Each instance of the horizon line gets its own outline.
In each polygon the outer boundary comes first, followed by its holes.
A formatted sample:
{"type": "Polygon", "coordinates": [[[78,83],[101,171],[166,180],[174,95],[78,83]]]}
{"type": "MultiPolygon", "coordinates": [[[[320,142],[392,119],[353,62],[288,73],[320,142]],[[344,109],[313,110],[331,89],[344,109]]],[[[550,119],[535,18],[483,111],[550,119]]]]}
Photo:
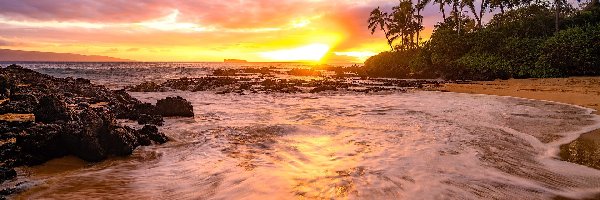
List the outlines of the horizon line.
{"type": "Polygon", "coordinates": [[[235,62],[213,61],[0,61],[0,63],[5,63],[3,64],[10,63],[223,63],[234,64],[257,63],[273,63],[288,64],[292,63],[307,64],[313,64],[317,65],[324,64],[365,64],[358,62],[341,62],[323,63],[307,61],[262,61],[254,62],[256,61],[239,62],[235,62]]]}

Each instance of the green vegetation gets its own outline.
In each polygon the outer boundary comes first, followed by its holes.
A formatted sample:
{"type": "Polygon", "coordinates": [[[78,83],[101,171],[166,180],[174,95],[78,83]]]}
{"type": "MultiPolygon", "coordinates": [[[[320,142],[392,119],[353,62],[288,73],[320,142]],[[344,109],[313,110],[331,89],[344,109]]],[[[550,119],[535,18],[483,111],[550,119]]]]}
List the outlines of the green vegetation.
{"type": "Polygon", "coordinates": [[[378,8],[372,11],[369,21],[369,28],[373,33],[379,30],[384,32],[391,50],[369,58],[365,63],[365,71],[371,76],[403,78],[434,78],[480,80],[486,80],[516,78],[582,76],[591,76],[600,75],[600,3],[596,0],[589,2],[577,9],[565,2],[558,0],[551,3],[522,0],[484,0],[476,7],[474,0],[435,0],[433,4],[439,4],[444,20],[436,25],[430,39],[422,43],[418,33],[422,30],[422,16],[418,13],[430,1],[421,0],[415,5],[409,0],[401,0],[400,5],[393,8],[391,14],[383,12],[378,8]],[[496,13],[486,25],[481,22],[485,12],[491,10],[496,13]],[[447,18],[443,5],[448,5],[452,8],[447,18]],[[457,14],[468,12],[463,9],[470,10],[470,14],[457,14]]]}

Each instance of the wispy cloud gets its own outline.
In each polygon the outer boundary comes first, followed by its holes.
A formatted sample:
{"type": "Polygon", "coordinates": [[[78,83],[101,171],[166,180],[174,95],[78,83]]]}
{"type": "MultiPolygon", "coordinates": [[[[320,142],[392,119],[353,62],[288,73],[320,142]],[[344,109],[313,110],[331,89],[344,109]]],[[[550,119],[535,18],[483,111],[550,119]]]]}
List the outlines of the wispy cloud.
{"type": "MultiPolygon", "coordinates": [[[[0,38],[19,38],[37,45],[21,46],[16,48],[32,50],[63,51],[75,52],[84,50],[99,54],[109,54],[106,49],[117,48],[123,50],[118,52],[136,60],[141,60],[158,58],[196,60],[218,59],[231,56],[249,59],[265,59],[259,52],[270,52],[314,44],[327,44],[332,52],[374,52],[385,50],[385,43],[381,35],[372,36],[366,28],[369,11],[378,6],[392,6],[396,1],[372,0],[262,0],[240,1],[138,0],[134,1],[107,0],[0,0],[0,38]],[[146,49],[172,49],[169,53],[151,51],[146,49]],[[234,44],[253,44],[240,46],[234,44]]],[[[342,56],[364,57],[364,54],[346,54],[342,56]]],[[[433,9],[424,13],[434,15],[438,12],[433,9]]]]}

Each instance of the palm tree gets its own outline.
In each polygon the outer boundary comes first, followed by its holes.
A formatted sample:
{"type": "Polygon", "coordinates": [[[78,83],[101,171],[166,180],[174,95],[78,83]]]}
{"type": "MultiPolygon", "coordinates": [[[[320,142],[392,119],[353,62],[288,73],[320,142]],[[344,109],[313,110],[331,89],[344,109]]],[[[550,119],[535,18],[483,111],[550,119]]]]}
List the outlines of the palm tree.
{"type": "Polygon", "coordinates": [[[379,29],[383,31],[391,49],[401,51],[416,48],[419,46],[420,31],[423,30],[422,21],[422,17],[419,13],[415,15],[416,9],[423,9],[426,2],[418,6],[413,7],[413,3],[409,0],[401,0],[399,4],[392,8],[392,12],[389,14],[381,11],[379,7],[373,10],[368,21],[369,25],[368,26],[372,34],[379,29]],[[399,45],[393,45],[396,40],[400,40],[399,45]]]}
{"type": "Polygon", "coordinates": [[[451,0],[434,0],[434,4],[435,3],[439,4],[439,9],[442,14],[443,19],[444,21],[446,20],[445,5],[449,4],[451,0]]]}
{"type": "Polygon", "coordinates": [[[495,9],[496,8],[500,8],[501,15],[502,14],[506,13],[505,12],[505,5],[509,2],[506,0],[489,0],[490,6],[490,7],[495,9]]]}
{"type": "Polygon", "coordinates": [[[486,11],[490,5],[490,0],[482,0],[481,4],[480,5],[479,15],[479,19],[477,23],[478,23],[478,28],[481,28],[482,26],[482,20],[484,15],[486,11]]]}
{"type": "Polygon", "coordinates": [[[471,11],[471,12],[475,18],[479,23],[480,20],[478,14],[475,9],[475,4],[474,0],[462,0],[463,3],[464,1],[464,5],[466,5],[471,11]]]}
{"type": "Polygon", "coordinates": [[[464,4],[470,9],[474,17],[477,22],[477,28],[481,28],[482,26],[482,19],[486,9],[489,4],[489,0],[481,0],[480,8],[479,12],[476,11],[475,6],[475,0],[463,0],[464,4]]]}
{"type": "Polygon", "coordinates": [[[388,31],[386,30],[387,28],[387,23],[385,23],[389,20],[389,16],[387,13],[380,11],[382,10],[378,7],[372,11],[368,20],[368,27],[371,31],[371,35],[372,33],[373,35],[378,28],[382,31],[383,31],[388,42],[389,47],[390,46],[391,50],[395,50],[394,49],[392,45],[393,40],[390,40],[388,31]]]}
{"type": "Polygon", "coordinates": [[[457,31],[460,36],[461,30],[461,23],[460,21],[462,17],[462,12],[465,5],[465,0],[451,0],[452,2],[452,9],[453,9],[452,13],[454,18],[455,18],[455,22],[457,26],[457,31]]]}
{"type": "Polygon", "coordinates": [[[409,0],[402,0],[399,5],[392,8],[393,10],[392,14],[390,17],[389,25],[390,29],[389,30],[390,38],[392,41],[396,39],[400,38],[399,50],[407,50],[417,47],[414,36],[418,31],[422,30],[422,26],[418,23],[418,19],[415,21],[415,8],[413,7],[413,3],[409,0]]]}
{"type": "MultiPolygon", "coordinates": [[[[416,17],[418,21],[419,26],[423,27],[422,26],[423,22],[423,16],[419,14],[431,0],[417,0],[417,4],[415,5],[417,13],[416,17]]],[[[419,29],[416,34],[417,38],[417,46],[419,46],[420,38],[420,32],[421,30],[419,29]]]]}

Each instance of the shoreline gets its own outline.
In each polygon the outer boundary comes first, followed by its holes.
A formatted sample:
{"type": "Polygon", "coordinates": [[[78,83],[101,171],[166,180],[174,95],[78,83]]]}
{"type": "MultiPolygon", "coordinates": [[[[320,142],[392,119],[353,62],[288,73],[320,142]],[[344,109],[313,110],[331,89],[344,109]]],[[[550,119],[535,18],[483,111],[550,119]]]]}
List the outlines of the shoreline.
{"type": "Polygon", "coordinates": [[[90,80],[81,78],[57,78],[15,65],[11,65],[0,69],[0,200],[20,190],[19,185],[3,185],[6,181],[13,180],[22,174],[14,169],[23,166],[36,166],[58,158],[72,156],[88,162],[99,162],[112,157],[122,157],[131,155],[135,149],[141,146],[160,145],[170,140],[165,134],[159,131],[158,127],[164,125],[164,117],[193,117],[193,106],[186,100],[180,97],[168,97],[158,100],[156,104],[144,103],[128,94],[123,90],[111,90],[101,85],[92,84],[90,80]],[[131,126],[118,122],[117,119],[137,122],[138,127],[131,126]]]}
{"type": "MultiPolygon", "coordinates": [[[[462,83],[447,83],[435,89],[444,92],[450,92],[474,94],[480,94],[515,97],[528,99],[549,101],[574,105],[594,110],[591,114],[595,115],[599,115],[600,107],[600,77],[573,77],[569,78],[522,79],[497,80],[493,81],[481,81],[462,83]]],[[[578,138],[566,144],[561,145],[559,151],[558,155],[561,160],[578,164],[597,169],[600,169],[600,128],[580,135],[579,134],[578,138]]]]}
{"type": "MultiPolygon", "coordinates": [[[[217,80],[215,83],[211,82],[207,82],[213,84],[211,85],[206,83],[207,78],[186,78],[172,79],[164,83],[159,84],[152,82],[148,82],[142,83],[138,85],[133,85],[125,89],[112,91],[107,91],[110,98],[110,94],[115,93],[119,94],[124,93],[123,95],[129,94],[131,99],[137,99],[136,103],[141,103],[147,107],[151,107],[154,108],[152,104],[146,104],[152,102],[157,101],[155,108],[158,109],[159,107],[159,103],[163,97],[163,95],[168,99],[170,98],[167,96],[171,96],[174,94],[166,94],[162,94],[155,96],[157,94],[146,94],[138,96],[137,97],[133,94],[127,93],[127,91],[134,92],[165,92],[180,91],[197,92],[195,91],[202,92],[207,91],[212,92],[216,95],[231,93],[231,95],[242,95],[251,94],[250,90],[254,87],[249,87],[242,84],[248,82],[242,82],[237,79],[227,82],[218,82],[218,80],[229,80],[233,79],[237,76],[213,76],[217,78],[207,80],[217,80]],[[147,100],[145,105],[141,100],[147,100]],[[225,88],[225,90],[219,89],[220,88],[225,88]]],[[[497,170],[498,169],[511,175],[514,175],[518,177],[523,177],[523,174],[513,174],[510,170],[514,168],[502,168],[502,161],[507,161],[504,163],[512,163],[525,162],[529,163],[533,165],[540,166],[539,169],[558,169],[556,168],[548,168],[548,166],[544,166],[544,162],[536,162],[541,160],[529,159],[523,159],[511,158],[507,155],[515,154],[519,154],[525,152],[533,152],[526,149],[523,144],[527,143],[512,143],[511,138],[514,135],[506,134],[506,135],[510,136],[507,140],[501,141],[496,140],[488,136],[482,137],[482,140],[471,140],[475,143],[464,143],[470,145],[475,148],[480,148],[483,154],[489,155],[486,162],[482,161],[482,163],[487,163],[491,166],[495,166],[497,170]],[[501,154],[495,151],[498,149],[506,150],[506,153],[501,154]],[[488,149],[491,146],[492,150],[488,149]]],[[[262,86],[263,89],[258,89],[254,88],[255,89],[256,93],[261,93],[265,94],[274,93],[308,93],[331,92],[340,91],[344,92],[353,91],[350,84],[340,84],[339,85],[340,81],[335,82],[331,81],[322,82],[303,82],[297,81],[299,82],[280,81],[274,82],[276,81],[264,81],[260,82],[256,81],[252,85],[262,86]],[[304,88],[300,86],[310,85],[315,87],[314,89],[304,88]],[[304,90],[289,90],[289,88],[301,88],[304,90]]],[[[235,155],[240,155],[235,151],[228,151],[228,149],[244,149],[240,146],[234,146],[237,145],[257,145],[258,150],[254,151],[254,149],[249,150],[247,154],[243,151],[242,151],[241,155],[248,155],[256,154],[256,151],[260,153],[260,149],[269,149],[264,151],[265,155],[271,152],[270,150],[276,151],[276,148],[271,149],[272,143],[264,142],[262,140],[254,139],[255,135],[251,134],[249,135],[247,134],[251,132],[262,133],[269,133],[269,137],[265,138],[265,141],[272,141],[270,135],[275,135],[274,137],[282,135],[286,135],[284,131],[279,132],[279,126],[275,125],[273,129],[269,126],[265,129],[260,128],[256,129],[253,128],[249,129],[249,132],[240,132],[239,135],[235,135],[231,138],[225,138],[226,140],[224,144],[230,144],[226,141],[230,141],[233,146],[216,146],[213,148],[222,147],[224,148],[220,151],[227,153],[231,153],[227,156],[232,156],[231,159],[239,159],[241,158],[235,155]],[[247,140],[250,142],[240,143],[241,140],[247,140]],[[241,148],[233,148],[235,147],[239,147],[241,148]]],[[[459,83],[453,83],[441,84],[436,81],[410,81],[408,82],[404,80],[390,80],[384,83],[401,86],[403,85],[408,87],[412,85],[411,90],[413,89],[417,91],[422,90],[435,90],[448,91],[453,88],[448,88],[454,86],[458,88],[461,88],[466,91],[471,91],[471,93],[476,93],[482,96],[487,95],[485,94],[475,92],[477,87],[483,87],[484,90],[490,85],[497,84],[492,82],[481,82],[459,83]]],[[[36,167],[31,168],[27,168],[27,170],[22,171],[20,170],[16,171],[20,174],[34,174],[43,176],[57,173],[61,173],[61,170],[76,170],[86,164],[86,162],[84,162],[76,156],[68,156],[50,160],[41,165],[37,165],[36,167]]],[[[560,153],[558,152],[564,148],[558,144],[562,143],[566,143],[572,140],[574,140],[578,137],[584,137],[580,133],[585,132],[582,130],[563,138],[560,142],[556,142],[551,148],[545,148],[553,151],[551,152],[545,152],[543,161],[551,161],[551,163],[568,164],[566,165],[574,168],[581,169],[588,169],[583,166],[581,167],[570,164],[573,163],[582,162],[588,161],[587,157],[579,157],[575,156],[573,160],[567,160],[572,163],[561,162],[561,160],[565,159],[560,159],[553,155],[560,153]],[[584,158],[586,159],[579,159],[584,158]]],[[[81,107],[88,108],[86,107],[92,108],[98,105],[102,105],[107,108],[111,108],[107,110],[118,111],[118,107],[113,106],[116,102],[111,104],[110,101],[98,100],[97,104],[88,100],[84,102],[88,104],[85,104],[81,102],[75,102],[77,101],[71,99],[73,95],[64,95],[59,99],[66,102],[75,101],[73,102],[66,105],[77,105],[77,108],[81,107]]],[[[12,185],[8,186],[6,191],[12,193],[23,193],[24,196],[32,195],[37,195],[41,191],[49,190],[53,190],[52,188],[36,187],[29,187],[21,185],[20,181],[14,181],[16,182],[11,182],[11,184],[15,183],[17,185],[12,185]]],[[[53,78],[54,81],[45,81],[49,83],[46,85],[57,85],[55,86],[63,90],[59,90],[59,93],[69,92],[67,91],[62,91],[70,88],[68,87],[59,87],[64,85],[69,86],[73,85],[73,82],[78,83],[78,82],[85,83],[78,87],[88,86],[90,87],[95,86],[93,85],[89,86],[91,83],[91,81],[82,79],[64,78],[66,79],[57,78],[53,78]],[[60,83],[52,83],[56,81],[60,83]]],[[[583,118],[576,118],[576,120],[570,120],[571,125],[579,124],[579,119],[583,120],[588,119],[587,114],[591,112],[591,109],[584,112],[582,112],[578,109],[572,108],[569,105],[569,109],[558,111],[556,112],[561,114],[562,118],[558,119],[568,119],[576,113],[583,115],[583,118]]],[[[577,156],[582,145],[586,147],[586,144],[580,142],[574,144],[574,146],[563,145],[566,149],[564,152],[568,153],[564,156],[570,156],[574,153],[577,156]]],[[[380,113],[386,114],[387,110],[374,110],[379,108],[383,108],[393,106],[401,106],[398,104],[372,104],[376,107],[373,109],[365,109],[365,113],[369,114],[375,111],[378,114],[382,114],[380,113]],[[388,105],[390,106],[383,106],[388,105]]],[[[382,91],[387,93],[385,88],[386,84],[374,83],[373,85],[367,85],[373,89],[364,90],[363,92],[367,93],[374,92],[378,92],[382,91]]],[[[147,123],[151,122],[153,123],[157,123],[156,126],[161,126],[157,124],[163,124],[164,120],[159,120],[151,117],[149,118],[145,118],[141,116],[137,116],[138,123],[147,123]]],[[[11,82],[11,86],[16,89],[10,92],[19,91],[18,88],[32,88],[36,89],[37,85],[31,84],[25,85],[27,84],[20,84],[20,82],[11,82]]],[[[556,191],[552,189],[546,191],[552,195],[557,195],[556,199],[560,199],[561,195],[572,196],[576,196],[583,193],[573,192],[575,193],[561,193],[560,191],[556,191]]],[[[538,86],[534,87],[532,86],[525,90],[525,92],[534,93],[537,91],[544,93],[545,92],[550,92],[550,90],[546,88],[542,87],[543,83],[542,86],[538,86]]],[[[520,114],[520,110],[516,110],[513,108],[511,108],[513,104],[496,104],[499,105],[494,107],[494,111],[500,109],[500,111],[506,108],[512,112],[516,111],[520,114]]],[[[470,96],[472,95],[456,95],[459,96],[466,96],[461,98],[458,102],[467,101],[471,103],[464,104],[457,104],[462,106],[475,105],[474,103],[480,102],[482,101],[475,101],[471,102],[470,96]]],[[[559,84],[560,88],[556,90],[561,92],[564,90],[577,90],[572,88],[566,88],[569,86],[576,85],[578,84],[567,84],[559,81],[555,84],[559,84]]],[[[530,179],[534,181],[539,181],[545,177],[543,173],[538,174],[536,173],[532,173],[537,175],[533,177],[524,176],[529,180],[530,179]]],[[[428,100],[429,104],[440,102],[435,98],[417,98],[413,97],[412,101],[415,102],[419,100],[428,99],[434,99],[431,101],[428,100]]],[[[214,107],[209,107],[209,104],[201,104],[207,106],[203,109],[210,109],[219,108],[225,105],[229,105],[227,102],[223,104],[211,105],[214,107]]],[[[250,161],[242,159],[240,161],[242,165],[236,165],[239,167],[249,166],[253,166],[250,161]]],[[[210,132],[210,134],[214,134],[215,138],[220,137],[221,133],[226,135],[230,133],[225,130],[222,132],[213,132],[215,133],[210,132]]],[[[442,155],[440,156],[448,155],[445,151],[443,152],[433,150],[430,155],[442,155]]],[[[474,114],[473,112],[469,112],[465,111],[453,116],[469,116],[474,114]]],[[[446,104],[447,106],[442,109],[434,109],[437,110],[447,110],[444,108],[449,108],[451,109],[457,106],[455,102],[450,104],[446,104]]],[[[30,114],[25,116],[32,116],[34,122],[36,121],[35,114],[39,113],[35,111],[39,108],[33,108],[31,109],[34,114],[30,114]]],[[[531,126],[532,123],[537,127],[542,128],[546,125],[541,123],[537,123],[534,121],[529,121],[531,126]]],[[[8,98],[2,103],[11,103],[11,101],[18,101],[20,98],[8,98]]],[[[495,136],[501,137],[505,134],[496,132],[490,130],[489,134],[496,134],[495,136]]],[[[482,102],[484,103],[489,101],[497,103],[503,103],[501,102],[495,102],[496,98],[490,97],[485,97],[490,99],[482,102]]],[[[430,97],[435,97],[439,95],[444,96],[442,92],[433,92],[430,97]]],[[[60,179],[54,179],[58,181],[51,182],[51,184],[57,183],[64,180],[69,180],[69,178],[62,178],[60,179]]],[[[546,129],[552,131],[557,130],[561,130],[559,126],[552,126],[551,129],[546,129]]],[[[177,166],[179,165],[174,165],[170,162],[165,164],[161,166],[168,167],[177,166]]],[[[505,88],[504,89],[500,86],[495,86],[497,91],[498,90],[511,91],[505,88]]],[[[594,174],[597,172],[593,168],[589,168],[589,174],[594,174]]],[[[407,92],[406,89],[399,87],[393,87],[396,88],[401,88],[396,90],[402,92],[407,92]]],[[[122,157],[115,156],[107,157],[109,161],[114,158],[120,159],[122,157]]],[[[529,126],[525,121],[524,123],[516,124],[519,126],[529,126]]],[[[345,147],[346,141],[341,143],[335,143],[333,144],[343,145],[340,147],[345,147]]],[[[197,98],[190,96],[180,95],[190,99],[197,99],[197,98]]],[[[236,114],[230,116],[237,116],[242,113],[237,112],[233,112],[230,114],[236,114]]],[[[94,90],[102,91],[106,90],[106,88],[97,88],[94,90]]],[[[587,88],[585,84],[583,84],[582,88],[585,88],[580,91],[586,91],[587,88]]],[[[195,152],[200,149],[193,148],[188,149],[189,150],[195,152]]],[[[204,162],[204,157],[199,157],[197,161],[201,161],[204,162]]],[[[357,138],[361,140],[366,139],[361,137],[362,136],[357,134],[357,138]]],[[[503,83],[508,89],[511,84],[509,83],[503,83]]],[[[228,115],[223,114],[223,119],[232,119],[226,116],[228,115]]],[[[562,173],[553,173],[552,177],[561,177],[559,176],[554,176],[554,174],[559,175],[562,173]]],[[[368,101],[372,97],[361,97],[368,101]]],[[[21,116],[16,116],[8,115],[5,117],[23,117],[21,116]]],[[[17,70],[14,66],[9,70],[15,71],[17,70]]],[[[347,135],[354,135],[354,132],[348,132],[347,135]]],[[[185,150],[187,149],[173,149],[173,151],[185,150]]],[[[399,129],[384,129],[387,130],[397,131],[399,129]]],[[[123,194],[129,191],[124,190],[119,194],[123,194]]],[[[329,112],[329,109],[321,109],[325,112],[329,112]]],[[[452,135],[448,135],[438,138],[449,138],[447,137],[452,135]]],[[[343,103],[339,105],[344,105],[348,106],[353,104],[345,104],[343,103]]],[[[591,145],[592,147],[596,146],[600,146],[593,143],[591,145]]],[[[178,131],[184,134],[188,133],[185,131],[178,131]]],[[[246,104],[249,105],[263,105],[259,103],[260,104],[246,104]]],[[[531,110],[532,113],[538,113],[535,110],[531,110]]],[[[160,119],[166,114],[160,114],[160,119]]],[[[592,138],[600,138],[600,131],[598,136],[592,138]]],[[[221,144],[222,141],[217,141],[216,145],[217,144],[221,144]]],[[[290,145],[296,145],[299,143],[290,143],[290,145]]],[[[184,153],[181,158],[187,158],[184,153]]],[[[451,94],[445,93],[448,95],[453,96],[457,94],[451,94]]],[[[319,107],[319,103],[312,106],[319,107]]],[[[11,94],[6,96],[17,97],[11,94]]],[[[251,113],[247,116],[256,116],[251,113]]],[[[590,128],[588,128],[584,131],[593,130],[590,128]]],[[[525,156],[521,158],[528,158],[531,156],[525,156]]],[[[288,168],[280,168],[280,170],[285,170],[288,168]]],[[[314,103],[319,102],[319,100],[314,100],[314,103]]],[[[538,129],[530,129],[533,130],[539,133],[539,131],[536,131],[538,129]]],[[[588,165],[594,166],[595,162],[588,165]]],[[[129,119],[131,122],[135,122],[135,120],[129,119]]],[[[505,188],[510,192],[511,188],[505,188]]],[[[540,104],[542,109],[544,107],[543,104],[540,104]]],[[[600,92],[597,94],[592,94],[600,96],[600,92]]],[[[397,143],[390,143],[391,145],[395,145],[397,143]]],[[[201,146],[210,146],[208,145],[202,144],[201,146]]],[[[547,81],[545,80],[539,80],[535,79],[538,81],[547,81]]],[[[554,102],[561,103],[554,100],[551,101],[554,102]]],[[[266,123],[268,119],[267,119],[263,119],[266,123]]],[[[316,165],[314,167],[320,167],[322,166],[316,165]]],[[[19,77],[17,76],[11,76],[6,77],[19,77]]],[[[204,138],[204,132],[201,132],[203,136],[204,138]]],[[[132,108],[136,108],[135,104],[132,108]]],[[[372,139],[376,140],[379,138],[374,138],[372,139]]],[[[523,81],[521,80],[513,80],[516,81],[523,81]]],[[[217,101],[220,98],[216,97],[217,101]]],[[[363,143],[367,146],[368,143],[363,143]]],[[[559,188],[563,185],[558,185],[559,188]]],[[[23,197],[23,196],[18,196],[18,198],[23,197]]],[[[439,99],[443,101],[446,99],[439,99]]],[[[387,101],[390,99],[383,99],[387,101]]],[[[299,112],[303,115],[305,113],[299,112]]],[[[401,115],[403,113],[396,113],[401,115]]],[[[363,136],[370,136],[368,134],[363,136]]],[[[410,144],[405,146],[412,146],[410,144]]],[[[79,95],[78,92],[75,96],[79,95]]],[[[263,101],[256,101],[259,102],[265,102],[263,101]]],[[[419,154],[418,150],[416,155],[419,154]]],[[[399,160],[400,163],[404,162],[399,160]]],[[[597,79],[600,80],[600,76],[597,79]]],[[[528,81],[534,81],[533,79],[528,81]]],[[[536,85],[535,83],[530,85],[536,85]]],[[[94,87],[100,87],[99,85],[94,87]]],[[[174,100],[176,100],[181,97],[179,97],[174,100]]],[[[191,102],[187,102],[190,104],[191,106],[191,102]]],[[[361,103],[356,105],[362,105],[361,103]]],[[[316,117],[315,120],[319,120],[316,117]]],[[[465,118],[471,120],[471,118],[465,118]]],[[[208,123],[212,123],[210,120],[208,123]]],[[[186,130],[185,128],[180,130],[186,130]]],[[[355,139],[350,141],[356,141],[355,139]]],[[[272,147],[278,147],[277,145],[272,147]]],[[[361,148],[358,145],[357,148],[361,148]]],[[[328,155],[327,153],[322,155],[328,155]]],[[[120,171],[119,169],[114,171],[120,171]]],[[[67,183],[66,186],[70,186],[67,183]]],[[[107,189],[111,189],[109,186],[107,189]]],[[[596,78],[593,78],[592,79],[596,80],[596,78]]],[[[239,102],[237,101],[231,101],[234,102],[239,102]]],[[[289,104],[292,105],[297,105],[295,104],[289,104]]],[[[271,107],[265,107],[268,108],[273,108],[271,107]]],[[[357,155],[355,154],[350,157],[357,155]]],[[[93,168],[96,169],[101,169],[99,168],[93,168]]],[[[117,174],[120,175],[125,175],[123,174],[117,174]]],[[[114,176],[117,177],[122,177],[120,176],[114,176]]],[[[180,100],[185,100],[181,98],[180,100]]],[[[569,104],[575,106],[577,105],[569,104]]],[[[355,114],[351,116],[356,116],[355,114]]],[[[331,125],[336,125],[335,123],[331,125]]],[[[578,127],[577,125],[573,127],[578,127]]],[[[484,134],[486,132],[481,132],[484,134]]],[[[176,136],[172,138],[177,138],[176,136]]],[[[319,150],[318,148],[314,150],[319,150]]],[[[519,166],[524,166],[523,164],[519,166]]],[[[77,183],[73,185],[78,185],[77,183]]],[[[104,191],[103,189],[99,191],[104,191]]],[[[354,100],[350,102],[354,102],[354,100]]],[[[191,110],[193,111],[193,107],[191,110]]],[[[74,115],[78,113],[74,113],[74,115]]],[[[334,123],[333,121],[330,123],[334,123]]],[[[59,124],[61,123],[55,122],[59,124]]],[[[240,124],[236,124],[236,126],[238,125],[240,124]]],[[[311,143],[307,143],[310,145],[311,143]]],[[[561,155],[562,157],[562,150],[561,155]]],[[[110,177],[112,176],[105,176],[110,177]]],[[[597,165],[600,166],[600,164],[597,165]]],[[[105,175],[111,175],[107,174],[105,175]]],[[[70,182],[66,181],[64,182],[70,182]]],[[[22,70],[24,69],[19,69],[22,70]]],[[[22,74],[24,73],[19,73],[22,74]]],[[[393,89],[388,89],[391,90],[393,89]]],[[[33,93],[36,94],[38,93],[33,93]]],[[[197,105],[199,104],[194,104],[197,105]]],[[[311,104],[306,104],[309,105],[311,104]]],[[[520,104],[515,104],[518,105],[520,104]]],[[[583,108],[585,107],[580,107],[583,108]]],[[[243,118],[245,117],[240,117],[243,118]]],[[[356,118],[359,119],[361,118],[356,118]]],[[[289,119],[292,120],[294,119],[289,119]]],[[[350,121],[353,122],[355,121],[350,121]]],[[[548,121],[543,121],[546,122],[548,121]]],[[[364,124],[367,125],[369,124],[364,124]]],[[[177,131],[172,131],[175,132],[177,131]]],[[[544,139],[539,139],[542,140],[544,139]]],[[[354,143],[357,144],[359,143],[354,143]]],[[[372,143],[375,144],[377,143],[372,143]]],[[[361,145],[363,144],[358,144],[361,145]]],[[[233,160],[236,161],[238,160],[233,160]]],[[[582,164],[585,165],[587,164],[582,164]]],[[[125,168],[120,168],[123,169],[125,168]]],[[[127,168],[130,169],[132,168],[127,168]]],[[[153,178],[155,177],[150,177],[153,178]]]]}

